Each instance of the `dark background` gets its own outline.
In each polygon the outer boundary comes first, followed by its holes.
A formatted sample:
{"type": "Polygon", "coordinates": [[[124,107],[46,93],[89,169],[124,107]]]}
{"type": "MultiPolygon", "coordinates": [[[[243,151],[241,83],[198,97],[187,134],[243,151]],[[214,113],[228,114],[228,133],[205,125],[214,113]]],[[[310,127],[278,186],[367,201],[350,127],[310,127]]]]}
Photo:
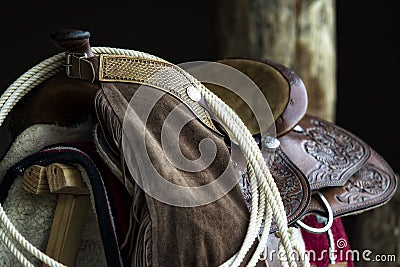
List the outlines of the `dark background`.
{"type": "MultiPolygon", "coordinates": [[[[106,2],[92,1],[8,1],[1,9],[0,22],[2,26],[1,35],[0,91],[2,91],[29,68],[60,51],[50,42],[49,34],[59,29],[72,28],[90,30],[92,46],[107,46],[137,50],[156,55],[175,63],[197,60],[218,60],[217,42],[215,24],[216,11],[213,0],[202,1],[142,1],[138,3],[131,1],[122,2],[114,1],[106,2]]],[[[396,129],[400,113],[399,84],[398,79],[400,75],[398,65],[400,58],[398,35],[398,20],[394,1],[385,1],[381,4],[371,1],[337,1],[337,75],[338,94],[336,123],[361,137],[387,159],[396,172],[400,172],[400,131],[396,129]]]]}
{"type": "MultiPolygon", "coordinates": [[[[74,28],[91,31],[91,46],[108,46],[138,50],[159,56],[174,63],[197,60],[217,60],[218,56],[215,23],[216,11],[213,0],[201,1],[145,1],[137,2],[61,1],[8,1],[2,4],[0,20],[1,34],[0,91],[5,90],[11,83],[32,66],[60,51],[50,42],[49,34],[59,29],[74,28]]],[[[400,145],[398,124],[400,112],[399,87],[400,75],[398,65],[400,59],[398,29],[398,14],[395,5],[396,1],[337,1],[336,7],[337,49],[337,78],[338,94],[336,123],[361,137],[388,161],[396,172],[400,172],[400,145]]],[[[351,228],[351,217],[345,220],[351,228]]],[[[0,130],[0,138],[4,141],[5,136],[0,130]]]]}
{"type": "Polygon", "coordinates": [[[399,82],[400,41],[396,36],[399,32],[398,14],[394,7],[394,2],[388,1],[377,2],[373,1],[337,1],[337,48],[338,62],[337,66],[338,88],[337,115],[336,122],[360,136],[388,160],[397,173],[400,171],[400,132],[397,126],[400,121],[399,82]]]}

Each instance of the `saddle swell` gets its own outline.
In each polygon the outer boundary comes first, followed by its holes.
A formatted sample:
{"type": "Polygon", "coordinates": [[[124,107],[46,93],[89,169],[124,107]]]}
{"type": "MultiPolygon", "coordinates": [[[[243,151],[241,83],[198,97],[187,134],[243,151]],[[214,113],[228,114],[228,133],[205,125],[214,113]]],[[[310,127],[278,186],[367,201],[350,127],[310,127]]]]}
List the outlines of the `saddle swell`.
{"type": "Polygon", "coordinates": [[[63,73],[59,73],[42,84],[29,93],[18,103],[10,117],[10,126],[11,132],[14,138],[30,126],[37,124],[55,124],[67,127],[72,127],[80,124],[90,119],[95,119],[95,112],[93,104],[94,97],[99,88],[97,84],[83,83],[78,80],[69,78],[63,73]]]}

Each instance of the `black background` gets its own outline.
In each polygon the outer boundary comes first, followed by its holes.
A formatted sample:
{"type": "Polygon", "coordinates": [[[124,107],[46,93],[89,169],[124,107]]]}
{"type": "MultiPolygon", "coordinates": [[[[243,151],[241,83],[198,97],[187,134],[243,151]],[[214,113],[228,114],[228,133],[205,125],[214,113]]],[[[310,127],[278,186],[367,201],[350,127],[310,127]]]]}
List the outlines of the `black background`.
{"type": "MultiPolygon", "coordinates": [[[[128,1],[124,2],[112,1],[107,2],[93,1],[39,1],[12,1],[2,2],[0,21],[1,29],[0,69],[1,73],[0,91],[4,90],[16,79],[28,69],[43,60],[60,51],[49,40],[49,33],[60,29],[75,28],[91,31],[91,46],[107,46],[137,50],[153,54],[175,63],[197,60],[218,60],[215,23],[216,9],[212,0],[194,1],[128,1]]],[[[396,172],[400,172],[400,146],[398,125],[400,112],[399,87],[399,79],[400,75],[398,65],[400,58],[398,35],[399,31],[398,15],[395,5],[396,1],[336,1],[337,55],[337,76],[338,94],[336,123],[361,137],[386,159],[396,172]]],[[[3,133],[0,138],[5,139],[3,133]]]]}
{"type": "Polygon", "coordinates": [[[390,162],[396,172],[400,172],[400,145],[398,125],[400,121],[399,80],[400,41],[397,36],[399,32],[398,14],[395,9],[393,1],[374,2],[370,1],[337,1],[337,51],[338,57],[337,72],[338,82],[337,123],[353,132],[361,137],[390,162]]]}
{"type": "MultiPolygon", "coordinates": [[[[75,28],[91,31],[91,46],[107,46],[131,49],[150,53],[175,63],[197,60],[218,60],[217,41],[215,34],[215,7],[212,0],[194,1],[128,1],[124,2],[114,1],[107,2],[93,1],[38,1],[9,1],[2,4],[0,22],[2,26],[1,35],[0,90],[2,91],[29,68],[60,51],[50,42],[49,33],[60,29],[75,28]]],[[[387,159],[397,173],[400,167],[400,146],[398,125],[400,112],[399,87],[398,77],[400,77],[398,65],[400,58],[398,35],[398,20],[394,1],[385,1],[380,4],[372,1],[337,1],[337,78],[338,94],[336,123],[361,137],[387,159]]]]}

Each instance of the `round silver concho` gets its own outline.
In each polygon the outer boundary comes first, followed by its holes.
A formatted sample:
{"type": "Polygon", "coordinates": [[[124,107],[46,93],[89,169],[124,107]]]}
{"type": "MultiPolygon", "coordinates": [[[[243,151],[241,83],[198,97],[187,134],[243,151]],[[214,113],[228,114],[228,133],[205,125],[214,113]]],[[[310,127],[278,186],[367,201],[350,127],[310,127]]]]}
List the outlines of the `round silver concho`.
{"type": "Polygon", "coordinates": [[[278,139],[271,136],[266,136],[261,139],[261,145],[262,149],[268,152],[273,152],[280,146],[280,142],[278,139]]]}
{"type": "Polygon", "coordinates": [[[201,94],[195,87],[191,85],[192,86],[187,87],[186,92],[190,99],[196,102],[200,101],[202,96],[201,95],[201,94]]]}

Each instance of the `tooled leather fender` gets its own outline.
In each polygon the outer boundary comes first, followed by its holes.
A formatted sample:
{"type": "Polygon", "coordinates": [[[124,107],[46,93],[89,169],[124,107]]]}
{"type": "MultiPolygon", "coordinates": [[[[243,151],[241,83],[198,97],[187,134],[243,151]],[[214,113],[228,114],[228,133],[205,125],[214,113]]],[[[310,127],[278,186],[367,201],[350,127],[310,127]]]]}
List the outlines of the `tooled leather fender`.
{"type": "MultiPolygon", "coordinates": [[[[306,90],[299,77],[293,72],[281,65],[268,61],[258,61],[257,64],[264,63],[277,69],[287,81],[289,85],[289,98],[285,109],[277,118],[275,122],[280,147],[274,152],[273,161],[269,160],[271,155],[263,151],[264,156],[280,192],[287,215],[290,224],[310,213],[318,213],[326,216],[326,207],[321,205],[321,201],[315,193],[319,191],[324,195],[332,209],[333,217],[338,217],[361,212],[368,209],[382,205],[391,199],[397,187],[397,180],[393,171],[386,161],[361,139],[347,130],[342,128],[335,124],[305,113],[307,101],[302,100],[306,95],[306,90]]],[[[236,168],[248,207],[252,204],[249,192],[249,182],[245,162],[240,157],[233,160],[237,162],[236,168]]],[[[248,70],[253,63],[248,60],[235,59],[234,63],[227,61],[233,66],[254,77],[255,73],[248,70]]],[[[271,232],[277,231],[274,223],[271,228],[271,232]]],[[[256,140],[261,139],[255,135],[256,140]]]]}
{"type": "MultiPolygon", "coordinates": [[[[287,134],[280,137],[280,147],[276,151],[270,169],[272,175],[279,188],[288,218],[288,222],[292,223],[311,213],[327,216],[326,208],[315,194],[318,190],[326,198],[332,210],[334,218],[359,213],[383,205],[391,199],[395,193],[398,185],[397,177],[387,161],[361,139],[343,128],[314,116],[306,115],[300,120],[298,125],[287,134]],[[306,191],[300,192],[298,189],[307,185],[300,183],[304,178],[312,189],[310,202],[304,202],[304,195],[306,191]]],[[[241,177],[244,192],[248,192],[249,188],[246,173],[242,166],[241,170],[245,174],[241,177]]],[[[247,204],[252,203],[249,195],[245,194],[247,204]]],[[[271,232],[276,231],[276,226],[272,225],[271,232]]]]}
{"type": "MultiPolygon", "coordinates": [[[[392,198],[397,188],[398,181],[394,172],[386,160],[361,139],[347,130],[337,125],[311,115],[306,115],[299,123],[297,128],[286,135],[280,138],[282,150],[307,178],[313,191],[320,191],[328,201],[335,217],[358,213],[384,204],[392,198]]],[[[313,213],[326,214],[326,209],[317,198],[313,197],[305,213],[313,213]]]]}
{"type": "Polygon", "coordinates": [[[295,129],[280,138],[282,149],[292,161],[306,176],[310,184],[312,190],[334,186],[343,186],[349,177],[359,169],[370,158],[371,154],[370,148],[365,142],[348,131],[338,126],[311,115],[306,115],[299,123],[295,129]]]}
{"type": "MultiPolygon", "coordinates": [[[[287,217],[288,224],[293,224],[304,215],[309,205],[311,198],[311,190],[307,180],[303,174],[290,160],[281,149],[278,148],[272,157],[264,151],[261,152],[266,159],[272,158],[268,160],[270,172],[279,190],[287,217]]],[[[250,191],[250,182],[246,166],[240,157],[235,157],[234,159],[236,172],[239,178],[239,184],[243,192],[246,203],[249,210],[252,202],[250,191]]],[[[270,233],[277,231],[277,226],[273,220],[271,227],[270,233]]]]}
{"type": "MultiPolygon", "coordinates": [[[[371,159],[364,165],[353,175],[348,179],[344,186],[340,187],[334,187],[322,189],[321,191],[327,199],[331,206],[335,217],[353,214],[357,214],[366,210],[374,208],[383,205],[391,199],[395,193],[398,185],[397,178],[392,170],[392,169],[382,157],[374,151],[372,151],[371,159]]],[[[314,198],[307,209],[307,213],[317,213],[325,215],[326,211],[324,207],[314,198]]]]}

